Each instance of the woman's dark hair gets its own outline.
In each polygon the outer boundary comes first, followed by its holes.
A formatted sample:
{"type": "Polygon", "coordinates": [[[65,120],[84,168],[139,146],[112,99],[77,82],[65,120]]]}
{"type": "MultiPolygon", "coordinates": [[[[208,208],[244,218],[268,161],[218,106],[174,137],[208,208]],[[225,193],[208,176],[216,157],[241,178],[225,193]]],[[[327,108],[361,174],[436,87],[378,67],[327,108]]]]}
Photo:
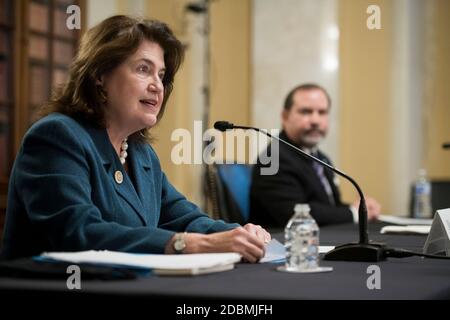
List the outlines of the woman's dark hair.
{"type": "MultiPolygon", "coordinates": [[[[159,44],[163,50],[166,70],[163,80],[164,90],[164,97],[161,109],[158,115],[158,121],[162,118],[168,98],[172,92],[174,77],[184,58],[184,47],[166,24],[158,21],[131,17],[122,15],[117,15],[106,19],[85,33],[82,38],[77,54],[70,67],[68,81],[54,92],[50,101],[40,110],[40,117],[53,112],[59,112],[75,118],[81,118],[101,127],[106,127],[105,110],[105,93],[102,87],[96,84],[98,79],[121,64],[130,56],[136,52],[143,40],[151,41],[159,44]]],[[[143,129],[138,136],[144,137],[148,141],[152,140],[148,129],[143,129]]]]}

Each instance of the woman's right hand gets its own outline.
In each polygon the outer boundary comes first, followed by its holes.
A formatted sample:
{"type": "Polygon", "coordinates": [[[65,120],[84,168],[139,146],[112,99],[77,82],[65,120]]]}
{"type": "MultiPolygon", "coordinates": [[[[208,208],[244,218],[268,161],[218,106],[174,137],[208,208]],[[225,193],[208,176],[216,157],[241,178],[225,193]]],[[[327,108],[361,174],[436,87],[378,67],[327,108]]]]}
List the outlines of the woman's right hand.
{"type": "Polygon", "coordinates": [[[235,252],[241,254],[244,260],[253,263],[257,262],[265,255],[265,241],[254,232],[252,232],[243,227],[239,227],[232,230],[209,234],[187,233],[185,237],[186,247],[183,253],[208,253],[235,252]]]}

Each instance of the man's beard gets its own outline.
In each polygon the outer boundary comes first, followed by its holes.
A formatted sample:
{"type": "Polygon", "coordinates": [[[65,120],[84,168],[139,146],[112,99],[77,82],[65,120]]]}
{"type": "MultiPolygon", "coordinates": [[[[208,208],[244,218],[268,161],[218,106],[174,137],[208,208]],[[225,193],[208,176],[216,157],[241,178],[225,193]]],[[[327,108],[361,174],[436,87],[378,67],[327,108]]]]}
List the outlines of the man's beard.
{"type": "Polygon", "coordinates": [[[326,131],[318,129],[319,128],[312,128],[306,131],[305,131],[301,139],[302,140],[302,144],[309,148],[315,147],[318,144],[325,138],[326,132],[326,131]],[[313,134],[314,132],[314,136],[310,136],[313,134]]]}

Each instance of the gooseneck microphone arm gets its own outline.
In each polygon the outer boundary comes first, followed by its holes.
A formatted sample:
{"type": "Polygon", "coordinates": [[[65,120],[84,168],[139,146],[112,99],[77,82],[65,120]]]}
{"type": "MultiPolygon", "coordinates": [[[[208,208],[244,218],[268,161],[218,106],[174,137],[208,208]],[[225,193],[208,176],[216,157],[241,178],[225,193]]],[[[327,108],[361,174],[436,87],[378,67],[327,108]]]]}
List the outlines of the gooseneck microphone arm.
{"type": "Polygon", "coordinates": [[[229,129],[235,129],[254,130],[260,132],[289,146],[302,155],[314,161],[319,163],[324,166],[336,173],[344,177],[351,182],[356,189],[359,195],[360,199],[359,212],[358,211],[359,219],[359,243],[364,244],[368,244],[367,219],[367,209],[365,201],[364,195],[360,187],[353,178],[349,176],[343,172],[337,169],[325,162],[307,153],[299,148],[288,142],[276,136],[272,135],[266,131],[255,127],[242,126],[238,126],[228,122],[224,121],[219,121],[214,124],[215,129],[222,131],[229,129]]]}
{"type": "Polygon", "coordinates": [[[290,143],[282,139],[256,127],[240,126],[234,124],[226,121],[218,121],[214,123],[214,128],[220,131],[224,131],[234,129],[254,130],[262,133],[285,144],[293,149],[303,156],[321,164],[322,165],[350,181],[357,191],[360,198],[360,203],[358,212],[359,216],[359,243],[348,244],[337,247],[333,250],[327,253],[324,258],[328,260],[364,261],[379,261],[385,259],[384,245],[381,244],[369,243],[367,228],[367,209],[364,195],[361,189],[354,179],[346,174],[321,160],[309,154],[290,143]]]}

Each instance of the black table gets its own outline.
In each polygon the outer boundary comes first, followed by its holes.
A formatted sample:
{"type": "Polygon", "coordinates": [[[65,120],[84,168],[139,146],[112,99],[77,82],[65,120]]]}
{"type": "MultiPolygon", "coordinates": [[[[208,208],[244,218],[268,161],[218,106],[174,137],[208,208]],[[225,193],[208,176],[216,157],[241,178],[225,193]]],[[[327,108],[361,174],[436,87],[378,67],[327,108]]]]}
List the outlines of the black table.
{"type": "MultiPolygon", "coordinates": [[[[377,263],[321,261],[321,265],[334,267],[333,272],[312,274],[296,274],[279,272],[274,269],[280,264],[238,264],[234,270],[219,273],[190,277],[164,277],[154,276],[132,280],[101,281],[99,280],[83,281],[81,290],[67,290],[66,280],[49,280],[6,278],[0,278],[0,293],[8,296],[21,295],[51,295],[60,297],[77,295],[81,297],[96,296],[115,298],[120,297],[146,299],[166,297],[188,299],[295,299],[361,299],[365,300],[388,299],[450,299],[450,260],[439,260],[415,257],[401,259],[393,258],[377,263]],[[367,271],[368,267],[374,264],[380,267],[381,273],[381,289],[368,289],[367,280],[370,275],[367,271]]],[[[370,225],[370,239],[387,244],[391,247],[421,251],[427,237],[415,235],[383,235],[379,233],[380,225],[370,225]]],[[[356,225],[338,225],[321,228],[320,241],[322,245],[339,245],[357,240],[358,232],[356,225]]],[[[274,235],[282,242],[283,234],[278,233],[274,235]]]]}

